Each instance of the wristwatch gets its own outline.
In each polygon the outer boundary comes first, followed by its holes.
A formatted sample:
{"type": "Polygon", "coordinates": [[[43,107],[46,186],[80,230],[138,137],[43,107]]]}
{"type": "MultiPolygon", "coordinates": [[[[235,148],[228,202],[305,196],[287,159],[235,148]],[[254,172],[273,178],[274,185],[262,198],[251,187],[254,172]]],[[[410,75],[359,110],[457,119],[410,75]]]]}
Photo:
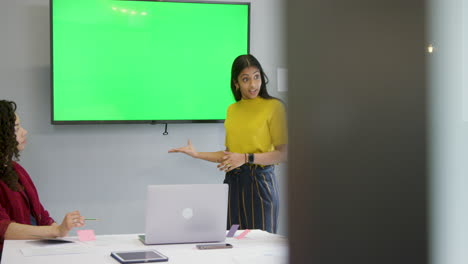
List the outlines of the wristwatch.
{"type": "Polygon", "coordinates": [[[249,153],[248,156],[248,163],[250,164],[254,164],[254,154],[253,153],[249,153]]]}

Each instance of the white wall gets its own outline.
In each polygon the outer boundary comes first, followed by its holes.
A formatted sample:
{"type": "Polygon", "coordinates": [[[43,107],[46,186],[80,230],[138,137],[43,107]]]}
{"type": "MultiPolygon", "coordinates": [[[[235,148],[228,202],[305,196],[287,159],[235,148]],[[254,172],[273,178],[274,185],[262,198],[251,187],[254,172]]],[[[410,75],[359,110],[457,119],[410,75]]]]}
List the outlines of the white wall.
{"type": "Polygon", "coordinates": [[[449,264],[468,263],[468,194],[468,117],[465,113],[468,109],[467,90],[467,60],[468,49],[467,45],[468,13],[468,0],[428,0],[428,42],[432,42],[435,47],[435,52],[428,57],[428,69],[430,97],[429,105],[430,117],[430,146],[431,196],[430,200],[432,208],[431,217],[431,260],[433,264],[449,264]]]}
{"type": "MultiPolygon", "coordinates": [[[[84,216],[102,219],[98,222],[88,222],[87,228],[95,229],[97,234],[125,233],[143,232],[145,191],[148,184],[210,183],[222,183],[224,175],[216,169],[216,164],[192,159],[184,155],[167,154],[168,149],[184,145],[189,136],[199,151],[215,151],[224,149],[224,124],[172,124],[168,126],[169,135],[163,137],[164,125],[50,125],[50,67],[49,0],[2,1],[0,3],[0,98],[17,101],[23,125],[29,132],[28,145],[21,157],[21,163],[29,172],[37,186],[42,202],[57,221],[61,221],[64,213],[78,208],[84,216]]],[[[269,91],[273,95],[287,100],[285,93],[278,93],[276,85],[276,68],[286,66],[284,34],[283,0],[254,0],[251,6],[251,51],[260,61],[270,79],[269,91]]],[[[280,234],[286,234],[286,165],[279,165],[277,171],[281,193],[280,234]]]]}

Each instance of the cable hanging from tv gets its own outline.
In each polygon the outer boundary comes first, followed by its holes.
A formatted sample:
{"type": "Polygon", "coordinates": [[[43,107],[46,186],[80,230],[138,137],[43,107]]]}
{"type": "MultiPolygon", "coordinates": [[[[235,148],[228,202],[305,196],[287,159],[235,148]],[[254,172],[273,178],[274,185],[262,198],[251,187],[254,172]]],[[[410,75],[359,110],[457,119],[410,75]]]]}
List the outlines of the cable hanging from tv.
{"type": "Polygon", "coordinates": [[[164,130],[163,135],[168,135],[167,126],[168,128],[168,123],[165,123],[165,132],[164,130]]]}

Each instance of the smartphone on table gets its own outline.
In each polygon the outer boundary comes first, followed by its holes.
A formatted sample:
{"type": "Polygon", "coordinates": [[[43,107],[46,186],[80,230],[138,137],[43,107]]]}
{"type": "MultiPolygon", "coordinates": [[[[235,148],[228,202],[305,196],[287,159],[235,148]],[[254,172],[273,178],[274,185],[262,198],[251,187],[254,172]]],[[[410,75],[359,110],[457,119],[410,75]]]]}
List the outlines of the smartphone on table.
{"type": "Polygon", "coordinates": [[[208,249],[219,249],[232,248],[234,247],[230,244],[226,243],[220,243],[218,244],[204,244],[196,245],[197,248],[201,250],[208,249]]]}
{"type": "Polygon", "coordinates": [[[168,261],[168,257],[155,250],[141,250],[139,251],[127,251],[111,252],[111,256],[118,261],[123,264],[132,263],[136,263],[159,262],[163,262],[168,261]]]}

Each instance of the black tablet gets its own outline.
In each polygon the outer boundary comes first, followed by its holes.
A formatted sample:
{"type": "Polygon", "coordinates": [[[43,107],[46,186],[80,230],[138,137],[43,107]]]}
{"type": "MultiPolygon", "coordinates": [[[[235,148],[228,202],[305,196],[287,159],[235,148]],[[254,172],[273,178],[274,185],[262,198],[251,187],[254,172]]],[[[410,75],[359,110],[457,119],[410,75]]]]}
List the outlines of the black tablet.
{"type": "Polygon", "coordinates": [[[161,262],[168,261],[168,257],[167,257],[155,250],[144,250],[142,251],[127,251],[111,252],[111,256],[117,260],[121,263],[125,264],[126,263],[136,263],[157,262],[161,262]]]}

